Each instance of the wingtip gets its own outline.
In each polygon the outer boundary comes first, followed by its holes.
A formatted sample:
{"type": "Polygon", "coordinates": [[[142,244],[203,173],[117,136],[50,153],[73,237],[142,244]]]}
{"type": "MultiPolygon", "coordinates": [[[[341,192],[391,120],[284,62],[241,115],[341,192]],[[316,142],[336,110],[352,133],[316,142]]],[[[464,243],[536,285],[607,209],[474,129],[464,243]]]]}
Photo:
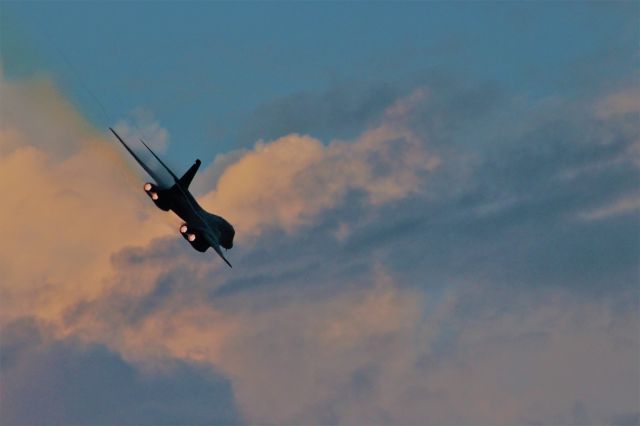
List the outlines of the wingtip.
{"type": "Polygon", "coordinates": [[[109,129],[119,142],[129,150],[129,148],[125,143],[121,136],[111,127],[109,127],[109,129]]]}
{"type": "Polygon", "coordinates": [[[223,256],[222,255],[220,256],[227,265],[231,268],[233,268],[232,264],[223,256]]]}
{"type": "Polygon", "coordinates": [[[227,265],[231,268],[233,268],[233,267],[226,257],[225,258],[222,254],[220,257],[222,258],[227,265]]]}
{"type": "Polygon", "coordinates": [[[231,268],[233,268],[233,267],[226,257],[224,255],[221,250],[219,245],[215,244],[210,244],[210,245],[213,249],[226,264],[231,268]]]}

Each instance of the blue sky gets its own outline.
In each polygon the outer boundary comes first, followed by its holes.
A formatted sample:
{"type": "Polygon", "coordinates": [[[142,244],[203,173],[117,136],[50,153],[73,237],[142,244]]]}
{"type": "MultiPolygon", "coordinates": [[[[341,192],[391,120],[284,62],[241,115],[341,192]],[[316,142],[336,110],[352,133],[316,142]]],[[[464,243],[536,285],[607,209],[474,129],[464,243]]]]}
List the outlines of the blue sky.
{"type": "MultiPolygon", "coordinates": [[[[490,3],[313,3],[219,3],[193,2],[184,8],[172,3],[13,3],[3,5],[3,19],[9,23],[5,30],[7,43],[17,43],[16,60],[5,60],[5,73],[10,77],[45,72],[54,78],[95,124],[101,127],[141,106],[154,114],[168,129],[176,146],[214,146],[223,151],[255,141],[243,140],[241,130],[250,119],[251,112],[265,103],[301,92],[324,92],[337,85],[390,84],[409,87],[429,71],[457,75],[468,82],[494,82],[504,89],[533,100],[581,90],[576,85],[607,86],[631,73],[638,60],[633,54],[633,3],[490,3]],[[100,99],[109,114],[107,119],[84,85],[100,99]],[[602,66],[602,57],[615,55],[616,67],[602,66]],[[24,56],[32,56],[35,60],[24,62],[24,56]],[[575,74],[586,63],[587,69],[575,74]]],[[[170,153],[180,158],[186,150],[178,149],[170,153]]]]}
{"type": "Polygon", "coordinates": [[[0,2],[0,193],[4,193],[0,219],[0,339],[2,345],[0,422],[10,424],[446,424],[627,425],[640,423],[640,311],[638,263],[640,256],[640,84],[638,80],[638,2],[244,2],[93,2],[0,2]],[[210,254],[195,253],[178,235],[179,219],[154,208],[141,189],[145,176],[106,132],[107,126],[116,126],[130,139],[144,135],[179,174],[198,156],[204,163],[192,186],[203,207],[230,220],[237,232],[229,269],[210,254]]]}

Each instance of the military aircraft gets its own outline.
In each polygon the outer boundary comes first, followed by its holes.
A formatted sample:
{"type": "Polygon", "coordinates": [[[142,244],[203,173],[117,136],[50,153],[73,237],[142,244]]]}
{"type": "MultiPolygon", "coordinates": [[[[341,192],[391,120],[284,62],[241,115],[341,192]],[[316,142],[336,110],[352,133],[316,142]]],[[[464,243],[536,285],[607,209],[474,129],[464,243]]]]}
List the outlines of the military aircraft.
{"type": "Polygon", "coordinates": [[[156,183],[146,182],[143,187],[146,194],[150,197],[157,207],[164,211],[172,211],[184,221],[178,230],[181,234],[191,245],[197,251],[204,252],[211,246],[229,267],[233,267],[225,257],[220,247],[231,250],[233,243],[235,232],[233,226],[222,217],[207,212],[199,205],[188,189],[201,163],[198,158],[182,177],[178,178],[167,166],[149,147],[141,138],[140,141],[153,156],[167,171],[173,179],[174,183],[170,186],[162,185],[160,177],[139,158],[113,129],[109,128],[124,147],[153,179],[156,183]]]}

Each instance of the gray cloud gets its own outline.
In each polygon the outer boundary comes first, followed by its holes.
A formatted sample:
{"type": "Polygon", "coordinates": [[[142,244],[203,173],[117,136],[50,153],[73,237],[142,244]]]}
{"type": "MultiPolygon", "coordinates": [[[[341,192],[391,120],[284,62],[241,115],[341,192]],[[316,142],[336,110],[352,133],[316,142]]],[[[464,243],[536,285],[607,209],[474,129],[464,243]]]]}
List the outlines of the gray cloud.
{"type": "Polygon", "coordinates": [[[73,339],[55,339],[44,325],[39,325],[35,320],[24,318],[8,325],[2,329],[2,374],[3,396],[0,400],[3,425],[67,425],[72,424],[95,425],[173,425],[177,424],[230,425],[241,423],[228,381],[210,366],[189,364],[178,360],[172,361],[160,371],[145,373],[124,361],[121,356],[98,344],[87,345],[73,339]]]}
{"type": "MultiPolygon", "coordinates": [[[[599,299],[572,288],[517,286],[507,282],[487,282],[484,276],[442,277],[420,267],[411,273],[389,275],[370,264],[378,256],[367,254],[366,267],[352,267],[358,260],[344,261],[320,251],[319,244],[307,239],[308,253],[278,252],[279,245],[264,263],[240,270],[231,280],[220,276],[216,266],[197,263],[186,272],[173,264],[153,277],[138,276],[133,283],[145,289],[151,279],[151,289],[139,297],[103,299],[84,314],[101,318],[109,312],[125,315],[116,321],[108,317],[110,330],[117,335],[137,328],[136,338],[161,347],[176,339],[194,351],[200,344],[196,339],[181,340],[181,334],[192,335],[194,323],[173,323],[168,317],[198,309],[195,301],[208,296],[206,305],[222,317],[206,319],[206,330],[224,327],[225,320],[244,324],[225,340],[222,353],[210,360],[232,378],[232,385],[244,412],[250,422],[272,422],[284,424],[369,422],[391,424],[581,424],[597,424],[628,420],[640,390],[629,368],[638,355],[638,300],[632,289],[618,289],[599,299]],[[179,334],[163,334],[162,342],[144,332],[144,324],[159,322],[170,329],[180,324],[179,334]],[[299,271],[294,265],[315,257],[338,263],[331,271],[316,262],[299,271]],[[145,305],[144,316],[126,314],[145,305]],[[168,278],[173,289],[167,292],[168,278]]],[[[153,258],[165,250],[154,246],[120,257],[120,269],[129,270],[128,263],[153,258]]],[[[169,252],[180,253],[182,248],[171,241],[169,252]]],[[[130,284],[121,283],[125,294],[130,284]]],[[[210,340],[203,331],[200,339],[210,340]]],[[[87,317],[75,319],[86,324],[87,317]]]]}
{"type": "MultiPolygon", "coordinates": [[[[425,196],[414,196],[374,209],[366,208],[358,201],[360,194],[351,192],[344,201],[295,234],[267,232],[249,247],[239,247],[232,253],[239,265],[251,265],[250,271],[235,271],[234,278],[209,291],[212,296],[309,280],[312,275],[319,282],[335,279],[331,274],[349,273],[356,274],[366,271],[372,259],[381,260],[407,281],[421,286],[423,276],[431,277],[428,286],[445,286],[449,283],[472,278],[508,286],[551,286],[593,295],[626,290],[635,285],[636,265],[640,250],[636,235],[638,220],[635,211],[591,223],[579,219],[582,212],[635,193],[639,176],[632,152],[638,128],[633,115],[623,114],[603,119],[594,114],[593,105],[571,100],[536,106],[525,111],[532,117],[526,123],[518,122],[505,132],[510,138],[473,154],[471,162],[460,162],[455,156],[472,143],[467,132],[456,133],[454,124],[446,126],[450,131],[439,131],[423,119],[426,112],[448,110],[444,105],[457,105],[465,102],[449,100],[441,94],[427,97],[414,118],[416,126],[423,126],[421,131],[435,135],[430,140],[445,161],[430,180],[425,196]],[[334,235],[343,224],[347,235],[338,241],[334,235]],[[444,142],[456,138],[454,151],[444,142]]],[[[454,90],[453,98],[468,99],[487,97],[495,105],[499,89],[454,90]]],[[[461,116],[480,118],[487,108],[474,107],[461,116]]],[[[454,115],[440,112],[443,117],[454,115]]]]}
{"type": "Polygon", "coordinates": [[[248,124],[238,138],[246,144],[253,144],[257,139],[272,140],[291,133],[311,134],[321,138],[351,138],[376,120],[386,108],[407,91],[386,83],[358,83],[333,86],[323,92],[310,92],[296,93],[257,107],[248,120],[248,124]]]}
{"type": "MultiPolygon", "coordinates": [[[[3,338],[5,377],[17,400],[10,400],[14,415],[26,415],[30,392],[43,401],[50,387],[71,387],[57,399],[42,403],[44,413],[67,404],[90,384],[67,379],[77,375],[93,383],[107,380],[86,370],[96,364],[116,379],[106,396],[91,388],[100,401],[115,395],[132,418],[145,415],[153,400],[167,401],[163,418],[188,414],[194,421],[238,421],[234,403],[246,421],[254,423],[497,424],[623,424],[637,420],[638,380],[638,333],[637,260],[640,255],[637,208],[607,209],[638,193],[637,121],[626,109],[602,116],[594,101],[563,99],[533,105],[510,98],[492,85],[442,85],[429,89],[403,124],[417,143],[426,144],[442,161],[422,187],[381,204],[369,203],[362,187],[350,185],[318,213],[289,231],[275,225],[238,244],[230,254],[236,267],[231,272],[211,256],[195,253],[177,236],[131,241],[117,248],[97,287],[85,297],[76,296],[77,280],[59,308],[65,313],[49,334],[30,327],[3,338]],[[139,376],[141,371],[167,364],[174,367],[170,375],[139,376]],[[143,401],[142,407],[125,404],[119,394],[143,401]],[[222,399],[215,410],[199,397],[222,399]],[[181,395],[155,393],[162,388],[181,390],[181,395]],[[588,221],[583,213],[605,211],[588,221]],[[131,391],[118,392],[123,382],[131,391]]],[[[78,407],[64,422],[86,419],[89,413],[78,407]]],[[[295,178],[320,167],[311,159],[295,178]]],[[[368,116],[353,114],[343,130],[368,116]]],[[[85,405],[97,413],[105,408],[90,401],[85,405]]],[[[234,164],[245,152],[218,163],[234,164]]],[[[268,198],[260,208],[279,208],[268,198]]],[[[367,154],[365,164],[379,164],[367,154]]]]}
{"type": "MultiPolygon", "coordinates": [[[[600,206],[619,205],[627,197],[636,197],[640,177],[635,152],[639,130],[635,114],[621,114],[603,119],[594,113],[593,105],[567,100],[551,105],[543,104],[528,111],[532,118],[527,124],[518,123],[506,133],[512,136],[471,154],[471,161],[461,162],[451,158],[451,153],[435,151],[444,159],[443,164],[430,179],[427,197],[402,200],[378,212],[379,217],[384,219],[371,226],[358,225],[345,243],[350,253],[362,253],[365,257],[377,252],[399,271],[418,270],[444,278],[470,276],[490,281],[531,286],[544,285],[575,287],[576,291],[601,293],[634,287],[640,249],[637,238],[638,216],[631,203],[620,214],[589,223],[581,219],[583,213],[600,206]]],[[[473,135],[461,134],[456,154],[471,143],[473,135]]]]}
{"type": "Polygon", "coordinates": [[[351,139],[366,128],[376,123],[385,110],[400,98],[420,87],[428,88],[428,101],[422,104],[418,113],[419,119],[413,123],[416,128],[429,129],[429,134],[451,132],[490,113],[502,101],[503,93],[496,85],[489,82],[467,83],[462,76],[435,70],[430,70],[418,74],[403,82],[376,81],[360,80],[334,84],[323,90],[295,93],[259,106],[253,111],[238,138],[242,146],[250,146],[258,139],[271,140],[293,133],[313,135],[323,140],[338,139],[351,139]]]}
{"type": "MultiPolygon", "coordinates": [[[[355,190],[317,219],[291,234],[274,228],[232,253],[237,267],[230,276],[208,260],[193,255],[180,239],[162,240],[145,247],[127,249],[114,258],[118,270],[124,271],[113,288],[125,290],[86,309],[85,316],[114,314],[122,331],[159,320],[168,325],[167,317],[201,301],[224,317],[206,328],[224,327],[226,321],[242,324],[209,360],[228,374],[242,410],[249,421],[282,423],[481,424],[588,424],[633,422],[637,417],[633,410],[639,394],[637,375],[624,376],[638,356],[638,298],[634,290],[640,248],[636,237],[637,211],[593,221],[580,220],[580,212],[634,193],[638,171],[632,155],[636,128],[627,115],[599,119],[590,106],[568,101],[533,108],[531,121],[510,130],[510,139],[499,142],[495,149],[477,150],[469,161],[459,161],[456,155],[472,144],[465,131],[451,124],[435,126],[415,116],[420,132],[429,133],[443,161],[424,193],[373,208],[361,202],[363,195],[355,190]],[[130,298],[128,288],[149,288],[139,297],[130,298]],[[341,224],[348,230],[341,238],[334,236],[341,224]],[[156,270],[149,278],[134,271],[156,270]],[[388,276],[375,269],[382,264],[388,276]]],[[[182,341],[176,350],[189,358],[182,341]]],[[[178,322],[188,334],[192,324],[178,322]]]]}

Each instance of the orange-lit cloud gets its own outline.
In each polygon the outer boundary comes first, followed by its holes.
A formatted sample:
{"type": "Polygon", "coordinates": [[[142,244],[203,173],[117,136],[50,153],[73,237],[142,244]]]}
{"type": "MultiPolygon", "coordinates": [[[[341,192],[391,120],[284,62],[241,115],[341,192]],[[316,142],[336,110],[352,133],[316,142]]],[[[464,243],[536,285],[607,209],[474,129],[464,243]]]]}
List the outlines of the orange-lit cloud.
{"type": "Polygon", "coordinates": [[[163,222],[149,217],[146,207],[130,186],[137,181],[128,170],[112,144],[93,131],[48,82],[40,81],[18,84],[2,83],[0,93],[3,107],[0,137],[0,189],[3,193],[3,207],[0,211],[0,233],[4,236],[0,248],[0,269],[2,300],[2,317],[4,321],[20,315],[30,315],[55,320],[69,304],[99,296],[103,290],[104,280],[111,272],[110,256],[126,245],[145,244],[155,237],[167,234],[168,230],[163,222]]]}
{"type": "Polygon", "coordinates": [[[619,91],[606,96],[596,104],[596,112],[599,117],[605,119],[615,115],[636,114],[640,113],[640,88],[636,86],[629,86],[619,91]]]}
{"type": "MultiPolygon", "coordinates": [[[[348,424],[375,422],[382,419],[391,424],[441,424],[451,421],[463,424],[475,422],[507,425],[556,419],[560,423],[572,423],[575,404],[590,406],[589,419],[608,418],[602,413],[624,412],[632,407],[636,386],[633,375],[625,376],[626,367],[633,364],[637,342],[635,316],[630,312],[615,314],[613,305],[572,301],[572,295],[556,292],[537,302],[513,299],[514,306],[506,310],[489,304],[471,302],[477,314],[468,318],[460,314],[466,303],[483,298],[481,286],[449,292],[444,298],[430,299],[429,293],[403,286],[380,266],[364,277],[331,285],[326,291],[308,290],[293,293],[288,289],[271,289],[268,304],[252,293],[224,300],[228,308],[199,298],[201,291],[184,288],[165,299],[163,305],[138,322],[119,324],[121,331],[114,331],[114,322],[102,323],[103,329],[96,334],[131,361],[157,369],[163,358],[172,357],[214,365],[230,379],[241,412],[248,422],[286,424],[339,422],[348,424]],[[616,383],[615,388],[589,386],[597,377],[600,383],[616,383]],[[446,342],[454,337],[456,346],[447,347],[446,342]]],[[[90,313],[95,319],[116,306],[105,300],[105,309],[90,313]]]]}
{"type": "Polygon", "coordinates": [[[253,149],[243,154],[225,169],[219,179],[215,190],[203,197],[203,204],[228,217],[232,217],[240,238],[259,233],[262,229],[276,227],[291,233],[302,225],[311,223],[318,214],[337,205],[349,191],[358,191],[364,194],[368,203],[374,206],[403,198],[422,189],[427,175],[440,164],[440,159],[427,151],[425,140],[413,132],[407,122],[416,104],[424,98],[424,91],[418,90],[408,97],[399,100],[386,111],[379,125],[363,133],[353,141],[333,141],[325,146],[318,140],[310,136],[292,134],[268,143],[259,141],[253,149]]]}
{"type": "MultiPolygon", "coordinates": [[[[0,230],[4,237],[0,252],[2,308],[2,323],[24,316],[33,316],[51,324],[62,334],[76,333],[106,342],[127,354],[131,359],[144,360],[159,348],[152,343],[162,341],[162,352],[184,359],[218,361],[223,338],[242,325],[242,320],[226,318],[206,303],[196,303],[160,310],[134,327],[127,325],[116,331],[109,322],[94,315],[72,315],[81,306],[97,304],[116,295],[135,300],[149,294],[159,276],[173,266],[172,262],[121,272],[114,269],[112,256],[127,247],[146,244],[160,236],[170,235],[172,231],[135,188],[141,183],[125,164],[114,143],[92,129],[48,81],[44,80],[15,84],[2,81],[3,106],[9,103],[17,106],[16,110],[3,110],[3,122],[0,131],[0,189],[6,193],[0,219],[0,230]],[[134,273],[136,280],[128,286],[121,276],[134,273]],[[193,348],[188,342],[203,340],[207,343],[193,348]],[[209,326],[213,321],[219,323],[214,332],[209,326]]],[[[390,108],[379,125],[352,142],[336,141],[327,146],[308,136],[291,135],[270,143],[259,142],[254,149],[231,161],[222,174],[218,188],[205,198],[210,204],[227,206],[214,211],[229,215],[242,231],[254,235],[264,227],[280,227],[290,232],[314,219],[316,215],[338,204],[348,190],[361,190],[372,205],[389,202],[420,190],[424,175],[438,165],[439,159],[425,151],[423,141],[409,130],[406,121],[412,107],[424,95],[419,91],[390,108]]],[[[164,139],[167,134],[155,127],[164,139]]]]}
{"type": "Polygon", "coordinates": [[[632,194],[613,201],[611,204],[593,209],[582,213],[579,216],[580,219],[588,221],[599,220],[612,217],[613,216],[636,212],[640,209],[640,195],[636,194],[632,194]]]}
{"type": "MultiPolygon", "coordinates": [[[[105,345],[141,368],[162,368],[166,360],[177,359],[215,367],[229,378],[240,408],[248,423],[439,424],[473,424],[572,423],[575,407],[587,406],[586,418],[594,423],[610,421],[612,414],[629,412],[636,407],[637,375],[629,373],[629,365],[637,365],[637,318],[630,310],[619,312],[613,304],[579,300],[565,292],[550,289],[542,300],[506,295],[494,304],[485,285],[471,280],[446,292],[426,290],[431,276],[415,276],[410,284],[373,259],[359,273],[322,275],[322,286],[304,286],[319,271],[307,270],[295,287],[289,281],[260,292],[242,291],[219,300],[212,291],[223,287],[231,273],[218,262],[176,251],[162,251],[177,234],[140,191],[141,182],[129,171],[115,143],[92,129],[48,82],[2,83],[2,125],[0,129],[0,191],[4,195],[0,218],[0,326],[23,316],[44,321],[54,334],[105,345]]],[[[311,136],[289,135],[225,158],[217,187],[206,194],[202,204],[229,218],[237,227],[240,238],[259,237],[263,229],[278,228],[294,234],[340,204],[353,190],[371,210],[422,191],[430,173],[442,162],[410,127],[409,119],[417,102],[425,101],[425,92],[418,91],[389,108],[378,124],[351,141],[333,141],[326,145],[311,136]]],[[[252,275],[251,265],[234,277],[259,283],[260,271],[252,275]]],[[[343,223],[334,238],[347,238],[350,226],[343,223]]]]}

